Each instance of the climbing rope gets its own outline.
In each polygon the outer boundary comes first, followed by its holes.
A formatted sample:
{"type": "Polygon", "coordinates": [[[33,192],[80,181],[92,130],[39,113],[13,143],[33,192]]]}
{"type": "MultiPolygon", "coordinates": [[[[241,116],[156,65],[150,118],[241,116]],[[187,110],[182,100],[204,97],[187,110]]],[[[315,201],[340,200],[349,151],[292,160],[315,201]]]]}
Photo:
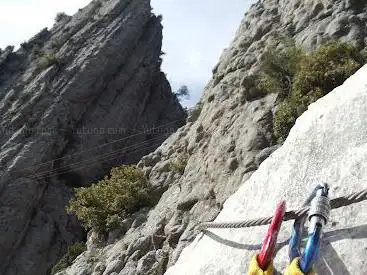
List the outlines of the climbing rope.
{"type": "MultiPolygon", "coordinates": [[[[273,216],[269,217],[261,218],[257,219],[234,222],[205,222],[198,225],[197,227],[200,231],[211,228],[223,229],[228,228],[242,228],[258,226],[266,225],[271,223],[273,216]]],[[[366,200],[367,200],[367,189],[357,192],[344,196],[339,197],[332,200],[330,202],[331,209],[334,209],[346,206],[366,200]]],[[[283,221],[294,220],[307,215],[309,208],[307,205],[307,207],[303,207],[297,210],[286,211],[283,221]]]]}

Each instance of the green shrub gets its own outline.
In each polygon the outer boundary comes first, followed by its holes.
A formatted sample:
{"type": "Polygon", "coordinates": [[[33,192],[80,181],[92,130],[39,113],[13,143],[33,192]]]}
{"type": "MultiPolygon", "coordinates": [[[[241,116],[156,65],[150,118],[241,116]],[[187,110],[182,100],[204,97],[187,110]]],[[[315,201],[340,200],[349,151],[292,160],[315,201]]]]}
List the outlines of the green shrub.
{"type": "Polygon", "coordinates": [[[50,53],[52,54],[47,54],[41,58],[41,60],[40,65],[42,69],[45,69],[49,67],[54,65],[58,66],[60,65],[60,61],[58,59],[55,55],[56,54],[50,53]]]}
{"type": "Polygon", "coordinates": [[[195,122],[197,120],[201,113],[203,106],[203,104],[199,102],[200,103],[197,103],[195,107],[194,107],[190,110],[189,111],[188,121],[191,122],[195,122]]]}
{"type": "Polygon", "coordinates": [[[277,141],[280,143],[284,141],[284,137],[287,137],[290,130],[294,124],[298,116],[297,113],[297,106],[298,104],[292,100],[287,100],[281,103],[280,103],[277,109],[274,119],[273,124],[275,134],[276,132],[277,141]]]}
{"type": "Polygon", "coordinates": [[[274,92],[279,94],[282,102],[279,106],[275,114],[273,123],[274,127],[274,133],[278,141],[281,142],[287,137],[297,118],[306,110],[309,105],[339,86],[349,77],[357,71],[365,63],[365,58],[356,47],[345,43],[335,41],[324,45],[314,52],[306,52],[298,47],[294,47],[287,50],[278,50],[265,52],[263,58],[262,74],[257,83],[258,88],[267,92],[274,92]]]}
{"type": "Polygon", "coordinates": [[[86,250],[86,245],[83,243],[75,243],[69,247],[66,254],[62,257],[59,261],[52,269],[51,274],[56,274],[56,273],[61,271],[72,265],[73,261],[82,253],[86,250]]]}
{"type": "Polygon", "coordinates": [[[266,74],[263,73],[259,79],[258,79],[256,84],[258,89],[262,91],[264,91],[268,93],[275,93],[282,94],[283,92],[282,86],[281,83],[278,78],[274,77],[270,75],[266,74]]]}
{"type": "Polygon", "coordinates": [[[292,47],[292,48],[281,50],[269,50],[264,53],[262,59],[263,59],[262,66],[262,71],[267,74],[273,77],[278,77],[288,76],[293,77],[297,71],[299,64],[300,60],[305,56],[305,52],[302,48],[298,47],[292,47]]]}
{"type": "Polygon", "coordinates": [[[170,167],[171,171],[172,171],[179,174],[183,175],[188,161],[189,156],[186,154],[180,154],[175,160],[170,162],[170,167]]]}
{"type": "Polygon", "coordinates": [[[99,182],[89,187],[75,188],[75,198],[70,201],[66,209],[69,214],[75,214],[82,223],[86,229],[94,229],[100,232],[107,232],[115,228],[125,218],[130,214],[149,204],[149,193],[151,189],[151,185],[144,175],[141,169],[134,166],[124,166],[112,168],[109,175],[99,182]]]}
{"type": "Polygon", "coordinates": [[[282,99],[283,98],[287,97],[291,91],[292,87],[292,79],[299,69],[300,61],[305,57],[306,53],[302,48],[298,47],[293,47],[288,49],[282,50],[269,50],[264,53],[262,59],[262,64],[261,68],[262,72],[260,79],[258,80],[257,87],[262,90],[268,93],[278,93],[282,99]]]}
{"type": "Polygon", "coordinates": [[[319,48],[316,52],[308,54],[307,57],[302,59],[300,63],[300,66],[294,78],[294,94],[301,96],[305,96],[317,93],[322,96],[328,93],[336,87],[340,86],[346,79],[357,71],[364,63],[363,57],[357,48],[349,44],[338,42],[332,42],[319,48]]]}

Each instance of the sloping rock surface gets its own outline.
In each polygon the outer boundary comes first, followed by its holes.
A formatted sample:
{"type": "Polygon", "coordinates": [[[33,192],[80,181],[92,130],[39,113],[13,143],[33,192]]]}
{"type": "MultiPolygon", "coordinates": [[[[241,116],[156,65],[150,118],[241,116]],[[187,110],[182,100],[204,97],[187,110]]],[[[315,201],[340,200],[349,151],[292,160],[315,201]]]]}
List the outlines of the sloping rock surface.
{"type": "MultiPolygon", "coordinates": [[[[342,85],[326,96],[310,106],[308,110],[297,121],[283,146],[265,160],[251,178],[243,184],[237,192],[226,201],[223,209],[215,221],[235,221],[270,216],[274,211],[276,202],[285,199],[289,209],[295,209],[300,207],[317,182],[329,182],[331,197],[337,197],[367,189],[367,108],[367,64],[342,85]]],[[[246,229],[233,229],[211,230],[204,236],[199,235],[195,241],[183,251],[177,263],[164,274],[170,275],[189,274],[209,274],[245,274],[251,258],[259,249],[267,231],[267,226],[246,229]]],[[[318,263],[316,267],[318,274],[365,274],[367,267],[367,201],[331,211],[330,219],[325,229],[318,263]]],[[[288,260],[288,250],[287,243],[292,227],[292,222],[285,222],[282,227],[279,237],[279,250],[274,262],[276,269],[280,272],[284,271],[288,260]]]]}
{"type": "MultiPolygon", "coordinates": [[[[200,102],[188,118],[188,123],[165,141],[155,152],[143,157],[139,164],[156,188],[159,202],[153,209],[144,209],[126,221],[119,232],[113,232],[105,239],[97,238],[96,234],[90,234],[88,241],[88,251],[80,256],[63,274],[115,274],[163,274],[167,268],[176,262],[183,249],[194,240],[197,234],[195,228],[198,223],[215,219],[220,212],[226,199],[248,180],[266,158],[279,147],[274,140],[272,123],[274,111],[278,103],[276,94],[263,94],[254,88],[251,82],[252,77],[259,69],[263,53],[269,45],[273,45],[281,36],[291,38],[301,45],[312,50],[333,39],[339,39],[353,43],[363,48],[366,41],[367,5],[365,1],[340,0],[334,1],[309,0],[305,1],[281,0],[260,0],[250,8],[241,24],[233,41],[223,53],[218,63],[213,70],[213,76],[204,91],[200,102]],[[172,171],[171,165],[184,157],[188,156],[188,160],[183,174],[172,171]],[[91,258],[95,259],[88,265],[84,264],[91,258]]],[[[287,47],[284,42],[276,44],[278,48],[287,47]]],[[[269,207],[273,212],[274,202],[269,207]]]]}
{"type": "Polygon", "coordinates": [[[108,0],[96,0],[72,16],[60,15],[51,30],[44,29],[14,53],[11,46],[0,52],[0,147],[0,274],[35,275],[46,274],[65,251],[66,246],[83,237],[82,230],[65,214],[64,207],[71,195],[71,188],[94,182],[107,173],[110,168],[119,164],[136,162],[144,155],[153,151],[178,127],[185,121],[185,113],[172,92],[164,74],[160,71],[162,34],[161,18],[152,15],[149,0],[108,0]],[[163,126],[153,131],[152,127],[163,126]]]}

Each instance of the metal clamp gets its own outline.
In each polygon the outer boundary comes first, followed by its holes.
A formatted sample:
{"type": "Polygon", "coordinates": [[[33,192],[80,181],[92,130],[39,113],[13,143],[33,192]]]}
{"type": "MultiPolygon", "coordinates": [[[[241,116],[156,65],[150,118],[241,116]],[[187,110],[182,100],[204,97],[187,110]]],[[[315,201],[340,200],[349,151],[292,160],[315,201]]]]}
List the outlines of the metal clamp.
{"type": "Polygon", "coordinates": [[[305,202],[304,206],[311,202],[310,208],[308,216],[309,226],[307,242],[302,256],[300,246],[301,245],[302,233],[306,219],[306,217],[302,217],[294,222],[292,234],[289,243],[289,257],[291,262],[295,257],[300,257],[300,268],[305,275],[317,260],[320,247],[321,237],[323,228],[326,224],[328,222],[330,210],[330,201],[328,197],[329,188],[327,184],[321,184],[316,186],[311,195],[305,202]]]}

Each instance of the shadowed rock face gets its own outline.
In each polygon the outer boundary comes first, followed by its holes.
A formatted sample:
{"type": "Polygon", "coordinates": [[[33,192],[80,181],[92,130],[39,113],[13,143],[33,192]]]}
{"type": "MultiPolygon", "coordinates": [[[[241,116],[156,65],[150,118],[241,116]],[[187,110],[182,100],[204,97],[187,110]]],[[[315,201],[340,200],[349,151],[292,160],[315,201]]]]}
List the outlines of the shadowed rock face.
{"type": "Polygon", "coordinates": [[[46,274],[65,250],[66,246],[83,237],[83,233],[73,220],[66,215],[64,207],[71,195],[72,187],[90,184],[104,175],[114,165],[136,162],[144,155],[154,150],[176,129],[183,124],[186,115],[173,94],[164,74],[160,71],[161,59],[162,27],[159,18],[152,14],[149,0],[107,0],[93,2],[72,17],[61,15],[51,30],[44,29],[16,52],[10,46],[0,52],[0,113],[1,117],[0,156],[0,274],[46,274]],[[160,129],[150,129],[162,125],[160,129]]]}
{"type": "MultiPolygon", "coordinates": [[[[247,13],[238,30],[235,38],[222,55],[219,62],[213,70],[213,76],[204,91],[198,108],[188,119],[188,123],[169,138],[154,152],[142,158],[139,163],[152,183],[162,195],[154,209],[144,209],[127,219],[119,231],[113,232],[104,241],[91,233],[88,239],[88,250],[77,259],[75,263],[61,274],[125,275],[130,274],[163,274],[167,267],[175,263],[182,251],[196,236],[195,226],[202,221],[213,220],[221,210],[226,199],[248,180],[261,163],[278,147],[275,143],[272,128],[273,113],[277,103],[277,95],[273,94],[264,95],[252,91],[250,83],[251,76],[259,70],[262,53],[281,34],[291,37],[298,43],[310,49],[315,49],[324,43],[336,38],[363,46],[366,39],[366,4],[359,1],[323,1],[263,0],[253,5],[247,13]],[[180,155],[185,153],[189,156],[185,171],[181,174],[170,170],[170,162],[180,159],[180,155]],[[90,262],[93,257],[96,261],[90,262]]],[[[250,197],[244,197],[243,200],[251,200],[258,207],[260,197],[256,197],[256,192],[252,192],[250,197]]],[[[269,178],[268,190],[276,189],[269,178]]],[[[261,186],[248,186],[249,189],[261,188],[261,186]]],[[[185,274],[183,264],[191,264],[185,261],[180,267],[185,274]]],[[[246,215],[246,210],[240,214],[246,215]]]]}

